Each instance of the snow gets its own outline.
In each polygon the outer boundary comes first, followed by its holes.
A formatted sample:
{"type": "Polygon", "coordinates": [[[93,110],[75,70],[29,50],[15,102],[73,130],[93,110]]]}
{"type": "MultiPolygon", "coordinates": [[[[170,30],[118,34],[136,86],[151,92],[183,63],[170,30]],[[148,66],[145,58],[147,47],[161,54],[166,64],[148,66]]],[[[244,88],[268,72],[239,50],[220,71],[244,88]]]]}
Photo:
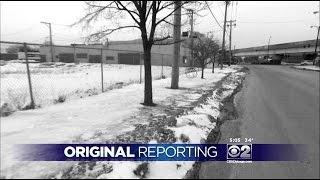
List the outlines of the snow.
{"type": "MultiPolygon", "coordinates": [[[[224,90],[221,96],[217,95],[217,90],[213,91],[212,96],[208,98],[204,104],[200,104],[187,114],[176,118],[177,122],[176,127],[170,128],[169,129],[173,130],[177,139],[179,139],[178,143],[182,143],[180,136],[188,137],[189,141],[186,143],[194,144],[205,143],[205,141],[212,129],[214,129],[216,125],[216,122],[212,122],[210,116],[216,119],[219,115],[219,105],[223,99],[230,95],[237,86],[239,82],[239,76],[243,76],[245,74],[242,72],[235,72],[230,75],[230,79],[234,81],[222,84],[222,88],[228,89],[225,92],[224,90]]],[[[194,162],[154,162],[149,165],[156,171],[151,171],[150,177],[155,178],[168,178],[166,177],[175,178],[184,178],[187,172],[187,171],[191,169],[194,162]],[[176,169],[178,163],[181,168],[176,169]],[[161,174],[160,172],[166,172],[166,175],[161,174]]]]}
{"type": "MultiPolygon", "coordinates": [[[[30,70],[35,103],[42,107],[53,104],[60,97],[66,97],[67,100],[94,95],[101,93],[101,68],[100,64],[92,63],[83,63],[79,64],[67,63],[30,63],[30,70]]],[[[26,63],[10,62],[5,65],[0,67],[1,77],[1,105],[5,103],[9,103],[13,109],[18,109],[27,105],[30,101],[29,92],[29,88],[26,69],[26,63]]],[[[104,90],[112,89],[122,84],[125,85],[135,83],[139,83],[140,79],[140,65],[103,64],[104,90]]],[[[153,79],[159,79],[161,76],[161,66],[152,66],[152,75],[153,79]]],[[[171,77],[171,67],[167,66],[163,66],[163,74],[167,77],[171,77]]],[[[144,68],[142,68],[142,82],[144,75],[144,68]]],[[[180,72],[184,74],[184,68],[181,68],[180,72]]]]}
{"type": "Polygon", "coordinates": [[[107,174],[104,174],[98,177],[100,179],[133,179],[137,179],[139,178],[132,173],[127,173],[129,172],[133,172],[136,168],[137,167],[139,162],[114,162],[113,165],[113,171],[107,174]]]}
{"type": "Polygon", "coordinates": [[[173,179],[180,178],[184,177],[187,172],[187,171],[191,169],[194,162],[190,161],[181,161],[177,162],[154,162],[150,163],[149,167],[150,169],[149,176],[146,178],[151,179],[173,179]]]}
{"type": "MultiPolygon", "coordinates": [[[[76,162],[17,162],[14,157],[13,144],[46,143],[102,143],[116,136],[132,129],[135,122],[124,120],[129,116],[139,111],[142,106],[144,88],[142,84],[131,84],[120,89],[116,89],[93,96],[80,99],[74,99],[61,104],[52,105],[38,109],[17,112],[7,117],[1,118],[1,174],[8,178],[24,178],[59,177],[59,173],[69,167],[73,166],[76,162]]],[[[219,100],[214,93],[206,102],[207,106],[200,106],[189,114],[177,118],[179,126],[172,128],[178,138],[183,133],[189,136],[190,143],[200,143],[216,124],[210,120],[209,116],[217,117],[218,113],[217,109],[219,104],[219,100]]],[[[180,76],[179,83],[182,88],[177,90],[169,89],[171,80],[170,78],[153,81],[153,94],[155,103],[163,101],[169,97],[175,98],[178,95],[186,92],[183,88],[193,88],[201,86],[208,86],[219,81],[229,73],[237,70],[238,66],[232,66],[222,70],[216,69],[214,75],[209,68],[205,70],[206,79],[194,78],[188,78],[184,74],[180,76]]],[[[192,162],[153,162],[148,165],[150,173],[147,178],[166,177],[174,177],[181,178],[192,166],[192,162]],[[176,164],[182,164],[178,170],[176,164]]],[[[139,178],[131,172],[138,166],[139,162],[106,162],[111,164],[113,168],[112,172],[97,175],[97,178],[139,178]]],[[[136,70],[135,67],[128,66],[132,69],[122,77],[128,79],[128,75],[136,70]]],[[[190,99],[194,99],[202,95],[200,91],[198,94],[190,95],[190,99]]],[[[112,77],[117,80],[117,75],[122,74],[120,73],[112,77]]],[[[121,69],[124,66],[117,66],[121,69]]],[[[86,72],[88,69],[82,70],[86,72]]]]}
{"type": "Polygon", "coordinates": [[[294,68],[301,69],[309,70],[320,71],[320,67],[318,66],[308,65],[304,65],[306,66],[293,66],[294,68]]]}

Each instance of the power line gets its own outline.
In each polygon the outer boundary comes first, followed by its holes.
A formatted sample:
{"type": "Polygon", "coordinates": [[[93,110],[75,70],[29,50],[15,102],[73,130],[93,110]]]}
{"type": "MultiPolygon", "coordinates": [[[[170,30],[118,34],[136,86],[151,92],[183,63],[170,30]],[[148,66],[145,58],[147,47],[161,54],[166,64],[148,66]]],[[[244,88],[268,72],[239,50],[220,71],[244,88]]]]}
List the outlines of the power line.
{"type": "Polygon", "coordinates": [[[218,21],[211,10],[210,6],[208,4],[206,0],[205,2],[208,8],[216,22],[219,26],[219,27],[223,29],[223,28],[218,21]]]}

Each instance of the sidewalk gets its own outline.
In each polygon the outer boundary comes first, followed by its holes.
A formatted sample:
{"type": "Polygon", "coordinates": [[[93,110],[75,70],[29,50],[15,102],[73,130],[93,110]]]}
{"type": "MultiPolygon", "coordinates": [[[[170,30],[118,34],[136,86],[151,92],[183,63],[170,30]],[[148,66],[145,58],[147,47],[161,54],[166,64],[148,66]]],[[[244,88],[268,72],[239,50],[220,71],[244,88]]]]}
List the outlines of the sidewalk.
{"type": "MultiPolygon", "coordinates": [[[[166,143],[182,142],[199,143],[215,125],[205,113],[209,114],[216,119],[219,114],[217,101],[214,97],[213,89],[216,83],[231,73],[235,72],[241,68],[233,65],[232,68],[216,69],[214,75],[209,68],[205,70],[205,79],[196,78],[190,79],[184,74],[180,76],[180,90],[169,89],[171,78],[153,81],[153,92],[154,102],[159,105],[155,107],[145,107],[140,104],[143,100],[143,85],[137,84],[130,85],[123,88],[110,91],[99,95],[55,105],[40,109],[18,112],[10,116],[1,119],[1,175],[7,178],[17,178],[21,177],[36,178],[44,177],[67,178],[85,177],[98,178],[138,178],[145,175],[133,172],[141,165],[141,162],[92,162],[88,163],[80,162],[15,162],[11,144],[28,143],[93,143],[116,142],[145,142],[166,143]],[[189,127],[185,126],[196,119],[196,124],[204,128],[189,127]],[[175,118],[191,110],[194,112],[179,118],[175,118]],[[209,99],[201,96],[208,94],[209,99]],[[201,116],[194,115],[201,113],[201,116]]],[[[150,178],[161,177],[161,168],[169,168],[173,169],[171,177],[183,177],[187,171],[193,166],[189,161],[186,166],[180,165],[181,172],[177,170],[177,164],[171,163],[154,163],[148,166],[150,178]],[[155,173],[153,169],[159,169],[155,173]]],[[[225,88],[232,92],[232,87],[225,88]]],[[[242,75],[241,73],[234,76],[242,75]]]]}

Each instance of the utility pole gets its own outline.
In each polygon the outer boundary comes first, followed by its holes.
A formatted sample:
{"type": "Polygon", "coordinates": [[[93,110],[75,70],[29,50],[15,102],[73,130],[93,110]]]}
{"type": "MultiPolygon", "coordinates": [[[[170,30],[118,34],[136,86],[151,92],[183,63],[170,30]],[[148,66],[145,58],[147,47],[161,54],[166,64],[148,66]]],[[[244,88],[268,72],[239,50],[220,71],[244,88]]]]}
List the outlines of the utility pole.
{"type": "Polygon", "coordinates": [[[226,26],[227,12],[227,8],[230,2],[231,1],[225,1],[225,10],[224,23],[223,30],[223,34],[222,49],[223,57],[222,61],[220,58],[220,67],[222,70],[223,66],[223,60],[224,62],[226,58],[225,47],[225,36],[226,26]]]}
{"type": "Polygon", "coordinates": [[[180,50],[181,26],[181,8],[182,2],[180,1],[174,1],[174,9],[176,9],[176,11],[174,13],[174,24],[173,41],[178,43],[176,43],[174,44],[173,55],[172,72],[171,85],[171,89],[177,89],[179,88],[178,83],[179,85],[179,64],[180,54],[180,50]]]}
{"type": "Polygon", "coordinates": [[[236,26],[235,22],[237,22],[235,20],[232,20],[228,21],[230,24],[226,26],[230,27],[229,43],[229,55],[230,53],[229,62],[229,67],[231,65],[232,55],[232,26],[236,26]]]}
{"type": "Polygon", "coordinates": [[[49,29],[50,37],[50,44],[51,50],[50,48],[51,52],[51,61],[54,62],[54,56],[53,49],[52,36],[51,23],[47,22],[40,22],[46,25],[48,25],[49,29]]]}

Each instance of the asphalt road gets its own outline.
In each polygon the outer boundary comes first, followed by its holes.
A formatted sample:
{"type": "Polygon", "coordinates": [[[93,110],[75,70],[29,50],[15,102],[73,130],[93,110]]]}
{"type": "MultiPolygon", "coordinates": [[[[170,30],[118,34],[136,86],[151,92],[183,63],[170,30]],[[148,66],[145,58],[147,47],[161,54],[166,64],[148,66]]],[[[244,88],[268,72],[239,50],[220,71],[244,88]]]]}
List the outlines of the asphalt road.
{"type": "Polygon", "coordinates": [[[220,143],[228,143],[230,138],[254,138],[253,143],[287,143],[298,144],[296,143],[308,144],[306,160],[302,162],[254,162],[251,164],[230,164],[223,162],[207,162],[202,164],[200,171],[200,178],[319,178],[319,76],[319,72],[301,70],[293,69],[287,66],[257,65],[248,65],[250,72],[245,81],[243,89],[238,93],[235,99],[237,109],[240,113],[240,117],[235,120],[231,120],[224,123],[221,129],[222,135],[220,143]]]}

